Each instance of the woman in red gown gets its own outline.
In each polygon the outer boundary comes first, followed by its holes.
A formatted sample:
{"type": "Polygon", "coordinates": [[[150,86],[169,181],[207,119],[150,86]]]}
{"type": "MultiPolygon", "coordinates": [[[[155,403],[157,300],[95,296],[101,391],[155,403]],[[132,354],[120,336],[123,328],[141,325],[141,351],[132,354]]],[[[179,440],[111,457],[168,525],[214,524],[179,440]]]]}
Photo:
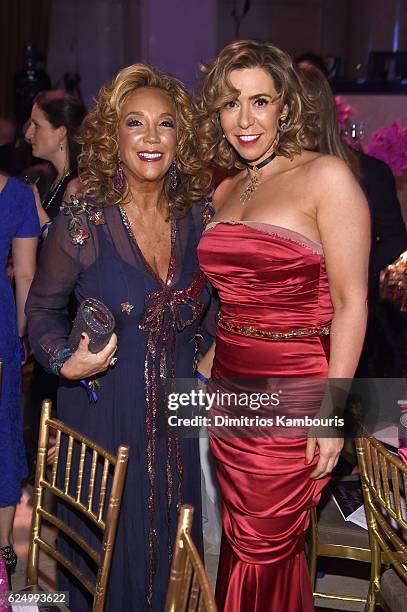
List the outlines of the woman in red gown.
{"type": "MultiPolygon", "coordinates": [[[[198,248],[201,268],[219,292],[221,308],[217,326],[216,347],[200,362],[199,373],[211,379],[210,388],[244,389],[243,378],[256,377],[263,390],[273,388],[273,380],[294,381],[279,412],[314,416],[321,407],[321,395],[314,395],[312,382],[328,378],[349,379],[354,375],[364,337],[366,321],[367,272],[370,230],[367,203],[352,173],[340,159],[311,152],[314,136],[307,127],[307,120],[314,111],[301,86],[290,58],[271,44],[239,40],[226,47],[206,70],[199,101],[202,114],[202,153],[208,162],[241,169],[234,177],[225,179],[214,193],[215,216],[208,225],[198,248]],[[302,394],[304,380],[310,391],[302,394]]],[[[342,449],[342,439],[302,430],[294,434],[256,437],[247,431],[235,436],[222,435],[213,427],[210,436],[222,498],[223,537],[216,593],[219,608],[228,612],[308,612],[313,610],[313,600],[303,547],[311,509],[317,502],[342,449]]],[[[222,414],[225,408],[217,404],[214,414],[222,414]]]]}

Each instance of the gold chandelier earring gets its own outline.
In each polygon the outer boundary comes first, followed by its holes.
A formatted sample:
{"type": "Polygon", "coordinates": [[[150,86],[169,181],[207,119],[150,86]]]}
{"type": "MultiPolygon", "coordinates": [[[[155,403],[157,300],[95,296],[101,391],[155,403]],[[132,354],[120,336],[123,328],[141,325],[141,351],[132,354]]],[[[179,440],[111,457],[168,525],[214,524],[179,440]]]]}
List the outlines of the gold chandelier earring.
{"type": "Polygon", "coordinates": [[[287,130],[288,123],[287,116],[281,116],[278,120],[278,126],[281,131],[284,131],[286,128],[287,130]]]}

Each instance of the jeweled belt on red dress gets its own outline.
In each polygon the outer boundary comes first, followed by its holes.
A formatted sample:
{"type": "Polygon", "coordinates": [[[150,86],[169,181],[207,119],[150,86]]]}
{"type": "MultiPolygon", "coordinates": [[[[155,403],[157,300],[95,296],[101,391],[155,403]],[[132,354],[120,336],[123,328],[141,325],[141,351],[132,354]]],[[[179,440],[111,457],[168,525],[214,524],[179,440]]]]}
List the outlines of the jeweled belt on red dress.
{"type": "Polygon", "coordinates": [[[330,334],[330,326],[326,325],[326,326],[299,328],[286,331],[271,331],[265,330],[249,325],[243,325],[225,320],[221,313],[219,313],[217,321],[218,325],[225,330],[233,332],[237,334],[255,338],[260,338],[268,340],[282,340],[310,336],[325,336],[330,334]]]}

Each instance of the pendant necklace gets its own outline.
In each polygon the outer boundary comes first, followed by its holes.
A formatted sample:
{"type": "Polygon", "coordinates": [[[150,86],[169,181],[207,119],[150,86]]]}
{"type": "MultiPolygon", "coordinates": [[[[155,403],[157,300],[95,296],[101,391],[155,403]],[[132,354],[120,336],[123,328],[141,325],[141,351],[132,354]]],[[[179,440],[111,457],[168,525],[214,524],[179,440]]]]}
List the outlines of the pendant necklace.
{"type": "Polygon", "coordinates": [[[68,170],[61,180],[55,185],[53,189],[51,188],[48,193],[47,196],[42,204],[44,210],[47,210],[51,205],[53,201],[68,177],[72,174],[72,170],[68,170]],[[48,202],[46,201],[49,195],[50,196],[51,196],[48,202]]]}
{"type": "Polygon", "coordinates": [[[242,205],[244,205],[251,199],[252,195],[258,187],[259,183],[259,172],[261,168],[262,168],[272,161],[273,161],[277,154],[274,151],[271,155],[258,164],[252,164],[254,165],[246,164],[247,168],[250,179],[248,184],[240,196],[239,199],[242,205]],[[249,172],[252,171],[252,174],[249,172]]]}

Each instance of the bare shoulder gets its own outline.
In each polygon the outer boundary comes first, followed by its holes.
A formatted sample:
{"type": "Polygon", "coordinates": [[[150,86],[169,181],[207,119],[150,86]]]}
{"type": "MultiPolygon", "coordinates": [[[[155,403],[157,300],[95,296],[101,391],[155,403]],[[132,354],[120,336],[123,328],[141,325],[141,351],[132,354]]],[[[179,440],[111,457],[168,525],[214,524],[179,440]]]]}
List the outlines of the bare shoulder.
{"type": "Polygon", "coordinates": [[[328,185],[344,182],[346,184],[357,185],[356,179],[353,173],[347,164],[343,160],[336,156],[332,155],[322,155],[318,154],[309,161],[307,169],[310,175],[310,177],[315,179],[315,185],[323,189],[328,185]]]}
{"type": "Polygon", "coordinates": [[[336,156],[332,155],[318,155],[306,165],[307,179],[306,184],[313,201],[317,205],[330,206],[334,206],[340,203],[343,208],[359,206],[368,206],[363,192],[358,181],[350,168],[343,160],[336,156]]]}
{"type": "Polygon", "coordinates": [[[226,201],[241,178],[241,172],[233,176],[225,178],[218,186],[215,191],[213,195],[213,207],[217,213],[223,206],[226,201]]]}

